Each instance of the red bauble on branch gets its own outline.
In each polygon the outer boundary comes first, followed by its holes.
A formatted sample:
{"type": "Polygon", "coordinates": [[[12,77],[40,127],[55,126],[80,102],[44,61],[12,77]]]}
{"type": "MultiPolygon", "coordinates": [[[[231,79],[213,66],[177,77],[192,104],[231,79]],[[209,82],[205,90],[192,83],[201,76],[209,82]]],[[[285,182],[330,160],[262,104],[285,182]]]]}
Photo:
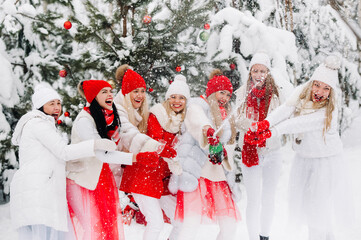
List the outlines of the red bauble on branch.
{"type": "Polygon", "coordinates": [[[60,70],[59,72],[59,76],[62,77],[66,77],[67,75],[67,71],[65,70],[60,70]]]}
{"type": "Polygon", "coordinates": [[[153,92],[153,88],[149,88],[149,92],[153,92]]]}
{"type": "Polygon", "coordinates": [[[62,124],[62,120],[58,119],[60,120],[57,120],[57,124],[59,125],[62,124]]]}
{"type": "Polygon", "coordinates": [[[147,15],[146,14],[143,18],[143,23],[147,24],[151,23],[152,19],[151,16],[147,15]]]}
{"type": "Polygon", "coordinates": [[[204,24],[204,29],[207,30],[211,29],[210,28],[210,25],[207,23],[204,24]]]}
{"type": "Polygon", "coordinates": [[[65,23],[64,21],[64,28],[68,30],[72,27],[72,23],[70,21],[66,21],[65,23]]]}
{"type": "Polygon", "coordinates": [[[230,65],[230,69],[233,70],[235,70],[236,66],[234,63],[231,63],[230,65]]]}
{"type": "Polygon", "coordinates": [[[175,70],[178,72],[180,72],[182,70],[181,66],[177,66],[175,70]]]}
{"type": "Polygon", "coordinates": [[[70,115],[70,113],[68,112],[64,112],[64,116],[67,117],[71,116],[70,115]]]}

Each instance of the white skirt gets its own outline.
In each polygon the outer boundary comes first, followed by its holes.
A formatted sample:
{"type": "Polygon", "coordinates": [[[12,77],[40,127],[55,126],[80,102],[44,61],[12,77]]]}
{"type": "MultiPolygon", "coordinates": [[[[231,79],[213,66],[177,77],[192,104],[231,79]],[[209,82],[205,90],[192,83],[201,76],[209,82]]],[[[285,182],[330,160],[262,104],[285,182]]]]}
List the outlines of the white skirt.
{"type": "Polygon", "coordinates": [[[291,225],[296,226],[302,224],[306,224],[310,227],[318,229],[325,232],[332,232],[332,229],[337,226],[347,227],[353,222],[353,203],[350,188],[350,184],[347,173],[348,169],[346,163],[343,158],[342,153],[331,157],[319,158],[303,158],[296,154],[291,171],[289,186],[289,218],[291,225]]]}

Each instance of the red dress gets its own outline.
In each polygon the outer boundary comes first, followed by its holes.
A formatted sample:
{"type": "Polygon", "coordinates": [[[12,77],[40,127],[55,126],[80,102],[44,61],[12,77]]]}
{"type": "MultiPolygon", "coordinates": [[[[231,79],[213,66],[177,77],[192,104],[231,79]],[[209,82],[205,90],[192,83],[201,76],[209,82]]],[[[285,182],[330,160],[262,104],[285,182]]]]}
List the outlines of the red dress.
{"type": "MultiPolygon", "coordinates": [[[[159,199],[163,195],[168,195],[169,193],[167,186],[169,181],[170,171],[166,162],[161,158],[160,159],[159,164],[156,168],[152,168],[135,162],[131,165],[125,167],[120,188],[121,191],[140,194],[159,199]]],[[[154,114],[150,114],[148,121],[148,131],[147,135],[158,141],[163,139],[167,144],[171,144],[176,134],[170,133],[166,131],[162,128],[154,114]]]]}

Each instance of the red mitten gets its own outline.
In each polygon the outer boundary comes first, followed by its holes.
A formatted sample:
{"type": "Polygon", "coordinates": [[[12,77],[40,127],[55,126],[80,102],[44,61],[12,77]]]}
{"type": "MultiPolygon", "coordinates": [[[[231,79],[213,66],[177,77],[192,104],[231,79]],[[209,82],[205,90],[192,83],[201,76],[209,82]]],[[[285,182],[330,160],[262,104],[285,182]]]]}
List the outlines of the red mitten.
{"type": "Polygon", "coordinates": [[[252,123],[251,130],[252,128],[252,131],[259,133],[263,132],[269,129],[270,125],[268,120],[263,120],[263,121],[252,123]]]}
{"type": "Polygon", "coordinates": [[[260,135],[255,132],[250,131],[252,130],[247,130],[249,131],[245,134],[244,139],[245,142],[251,145],[260,145],[264,143],[266,139],[260,137],[260,135]]]}
{"type": "Polygon", "coordinates": [[[141,152],[136,155],[136,161],[139,163],[150,167],[153,168],[157,167],[159,164],[159,155],[155,152],[141,152]]]}
{"type": "Polygon", "coordinates": [[[271,137],[272,135],[271,131],[268,129],[258,134],[258,138],[266,140],[267,139],[271,137]]]}
{"type": "Polygon", "coordinates": [[[162,151],[159,155],[162,157],[167,158],[175,158],[177,155],[177,153],[175,149],[167,145],[165,145],[162,151]]]}
{"type": "Polygon", "coordinates": [[[215,131],[214,129],[210,127],[211,128],[208,128],[206,135],[207,133],[207,140],[210,145],[214,146],[218,144],[219,142],[219,138],[218,136],[214,136],[215,131]]]}

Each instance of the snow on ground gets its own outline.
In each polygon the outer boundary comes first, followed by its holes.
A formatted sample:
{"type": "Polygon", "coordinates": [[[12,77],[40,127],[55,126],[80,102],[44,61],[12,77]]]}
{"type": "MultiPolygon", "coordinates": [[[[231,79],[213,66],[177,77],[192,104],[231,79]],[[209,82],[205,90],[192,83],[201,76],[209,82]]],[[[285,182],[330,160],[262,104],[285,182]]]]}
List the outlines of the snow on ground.
{"type": "MultiPolygon", "coordinates": [[[[353,186],[353,193],[355,205],[355,214],[356,218],[354,227],[346,231],[335,231],[336,240],[361,240],[361,176],[359,173],[361,169],[361,124],[361,116],[354,120],[351,129],[343,134],[343,141],[345,145],[345,158],[350,162],[350,175],[353,186]]],[[[282,240],[286,240],[290,239],[287,235],[285,229],[287,222],[287,191],[288,177],[290,170],[291,164],[294,154],[291,148],[290,143],[283,148],[285,159],[280,180],[277,191],[276,202],[276,207],[273,227],[271,234],[271,239],[282,240]]],[[[9,204],[0,205],[0,239],[5,240],[12,240],[17,239],[17,232],[11,227],[9,208],[9,204]]],[[[248,240],[245,219],[244,221],[246,196],[244,186],[241,184],[242,191],[243,195],[241,201],[238,203],[243,219],[238,225],[237,234],[236,232],[237,239],[248,240]]],[[[217,225],[202,225],[197,234],[196,240],[215,240],[219,229],[217,225]]],[[[144,230],[144,226],[134,223],[129,226],[124,226],[126,239],[133,240],[141,240],[144,230]]],[[[298,237],[298,240],[307,240],[307,233],[306,229],[299,229],[297,233],[292,234],[298,237]]],[[[167,223],[159,239],[166,240],[168,235],[171,230],[172,226],[167,223]]]]}

